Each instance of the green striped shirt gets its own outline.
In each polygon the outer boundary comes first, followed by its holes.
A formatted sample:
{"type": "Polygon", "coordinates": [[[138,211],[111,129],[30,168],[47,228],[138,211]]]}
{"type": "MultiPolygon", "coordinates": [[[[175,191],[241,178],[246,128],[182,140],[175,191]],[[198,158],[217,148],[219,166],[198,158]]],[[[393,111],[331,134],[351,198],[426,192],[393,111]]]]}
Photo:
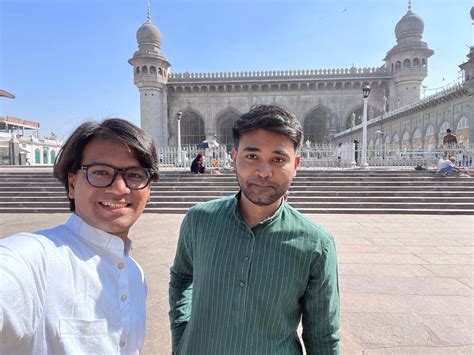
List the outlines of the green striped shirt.
{"type": "Polygon", "coordinates": [[[179,354],[228,355],[266,354],[277,355],[302,354],[301,344],[297,335],[298,323],[302,320],[304,345],[308,354],[339,354],[339,296],[335,247],[332,235],[284,202],[273,216],[250,229],[239,213],[238,194],[196,205],[189,210],[181,226],[176,255],[171,271],[169,295],[173,352],[179,354]]]}

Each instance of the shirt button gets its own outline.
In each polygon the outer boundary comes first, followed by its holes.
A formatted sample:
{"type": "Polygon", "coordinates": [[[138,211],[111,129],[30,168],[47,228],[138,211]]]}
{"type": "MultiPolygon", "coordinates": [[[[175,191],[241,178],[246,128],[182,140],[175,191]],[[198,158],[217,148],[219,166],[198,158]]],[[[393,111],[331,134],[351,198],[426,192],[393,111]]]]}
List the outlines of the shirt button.
{"type": "Polygon", "coordinates": [[[247,256],[246,256],[242,259],[246,262],[249,261],[249,257],[247,256]]]}
{"type": "Polygon", "coordinates": [[[118,269],[123,269],[124,268],[124,264],[125,263],[121,262],[117,264],[118,269]]]}
{"type": "Polygon", "coordinates": [[[122,341],[119,343],[120,347],[123,347],[121,348],[125,347],[126,343],[125,341],[122,341]]]}
{"type": "Polygon", "coordinates": [[[240,287],[243,288],[245,286],[245,282],[241,281],[240,283],[240,287]]]}
{"type": "Polygon", "coordinates": [[[128,295],[121,295],[120,298],[121,301],[126,301],[128,297],[126,296],[128,295]]]}

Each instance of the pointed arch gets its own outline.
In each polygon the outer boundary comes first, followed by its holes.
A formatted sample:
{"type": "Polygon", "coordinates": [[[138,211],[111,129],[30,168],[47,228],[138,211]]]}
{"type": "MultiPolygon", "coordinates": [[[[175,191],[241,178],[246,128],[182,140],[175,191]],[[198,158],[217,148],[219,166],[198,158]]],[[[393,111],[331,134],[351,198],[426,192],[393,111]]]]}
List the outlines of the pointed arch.
{"type": "Polygon", "coordinates": [[[228,107],[220,112],[216,117],[216,126],[217,138],[218,142],[226,146],[229,151],[233,147],[233,141],[232,128],[235,122],[241,115],[237,110],[231,107],[228,107]]]}
{"type": "Polygon", "coordinates": [[[190,145],[196,145],[205,139],[204,121],[202,117],[198,112],[194,110],[189,109],[184,111],[181,120],[181,141],[183,146],[190,145]]]}
{"type": "Polygon", "coordinates": [[[331,110],[329,108],[322,105],[319,105],[313,109],[305,116],[303,124],[303,129],[304,139],[312,142],[313,143],[322,143],[327,141],[329,137],[328,134],[328,129],[330,125],[331,110]]]}

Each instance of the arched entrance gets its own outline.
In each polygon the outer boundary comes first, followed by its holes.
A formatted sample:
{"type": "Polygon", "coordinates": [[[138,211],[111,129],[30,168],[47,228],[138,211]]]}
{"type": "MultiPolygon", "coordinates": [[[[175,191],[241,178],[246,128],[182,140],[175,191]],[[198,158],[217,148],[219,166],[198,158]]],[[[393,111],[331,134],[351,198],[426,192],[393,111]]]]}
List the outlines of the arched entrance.
{"type": "Polygon", "coordinates": [[[309,113],[306,117],[304,121],[303,128],[304,137],[305,141],[309,141],[312,143],[322,143],[327,141],[328,137],[328,129],[330,122],[330,113],[329,109],[322,107],[318,107],[309,113]]]}
{"type": "Polygon", "coordinates": [[[234,123],[240,116],[238,113],[232,110],[228,110],[222,114],[217,118],[217,141],[222,144],[226,146],[228,151],[232,148],[233,144],[233,140],[232,129],[234,123]]]}
{"type": "Polygon", "coordinates": [[[189,111],[184,113],[181,119],[181,143],[183,146],[190,145],[196,145],[205,139],[204,126],[204,122],[200,115],[193,111],[189,111]]]}

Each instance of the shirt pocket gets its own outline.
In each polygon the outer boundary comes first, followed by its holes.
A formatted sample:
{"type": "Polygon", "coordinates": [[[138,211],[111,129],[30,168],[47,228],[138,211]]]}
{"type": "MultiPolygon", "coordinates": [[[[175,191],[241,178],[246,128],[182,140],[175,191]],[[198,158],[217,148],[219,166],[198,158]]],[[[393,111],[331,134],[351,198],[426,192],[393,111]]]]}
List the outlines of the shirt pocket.
{"type": "Polygon", "coordinates": [[[112,334],[109,334],[107,320],[105,319],[89,320],[70,318],[61,318],[59,322],[60,344],[61,350],[57,353],[72,354],[88,354],[86,355],[95,354],[118,353],[118,338],[112,334]]]}

